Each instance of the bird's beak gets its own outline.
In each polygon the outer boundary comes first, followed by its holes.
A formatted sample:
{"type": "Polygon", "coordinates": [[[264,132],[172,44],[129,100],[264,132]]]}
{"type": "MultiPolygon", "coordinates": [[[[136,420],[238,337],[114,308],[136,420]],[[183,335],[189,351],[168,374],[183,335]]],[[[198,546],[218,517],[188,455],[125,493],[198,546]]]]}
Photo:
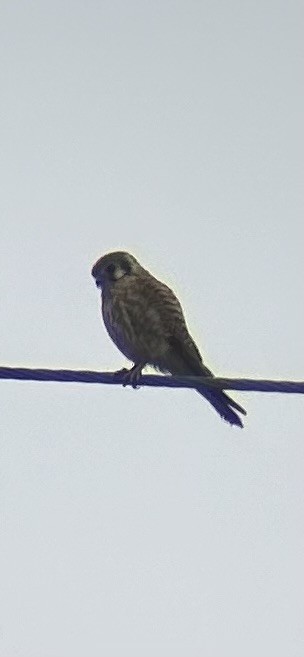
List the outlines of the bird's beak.
{"type": "Polygon", "coordinates": [[[102,286],[102,278],[100,270],[99,272],[98,270],[95,265],[94,265],[91,272],[92,277],[95,279],[95,283],[98,288],[101,288],[102,286]]]}

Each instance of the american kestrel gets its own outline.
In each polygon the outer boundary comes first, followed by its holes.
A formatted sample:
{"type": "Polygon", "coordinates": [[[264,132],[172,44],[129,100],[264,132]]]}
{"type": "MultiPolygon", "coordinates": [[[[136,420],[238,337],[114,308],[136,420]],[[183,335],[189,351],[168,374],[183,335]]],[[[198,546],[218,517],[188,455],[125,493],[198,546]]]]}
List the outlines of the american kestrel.
{"type": "MultiPolygon", "coordinates": [[[[160,371],[174,375],[194,375],[212,377],[212,373],[205,365],[198,349],[188,331],[182,308],[177,298],[171,289],[157,279],[141,266],[134,256],[126,252],[118,251],[104,255],[93,266],[92,273],[97,285],[102,291],[102,316],[109,335],[118,348],[134,365],[126,374],[125,382],[132,383],[135,387],[144,366],[150,364],[160,371]]],[[[243,426],[242,422],[235,410],[246,416],[246,411],[223,391],[198,387],[197,391],[209,401],[222,418],[232,425],[243,426]]]]}

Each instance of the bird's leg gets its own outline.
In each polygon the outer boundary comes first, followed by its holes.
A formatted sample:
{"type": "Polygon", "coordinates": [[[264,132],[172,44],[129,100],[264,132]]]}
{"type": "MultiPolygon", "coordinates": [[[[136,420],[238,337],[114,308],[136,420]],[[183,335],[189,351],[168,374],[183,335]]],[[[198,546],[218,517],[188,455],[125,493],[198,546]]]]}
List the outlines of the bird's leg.
{"type": "Polygon", "coordinates": [[[137,388],[139,380],[141,376],[142,370],[145,364],[141,362],[136,364],[129,370],[125,370],[125,368],[119,372],[123,375],[123,386],[132,385],[133,388],[137,388]]]}

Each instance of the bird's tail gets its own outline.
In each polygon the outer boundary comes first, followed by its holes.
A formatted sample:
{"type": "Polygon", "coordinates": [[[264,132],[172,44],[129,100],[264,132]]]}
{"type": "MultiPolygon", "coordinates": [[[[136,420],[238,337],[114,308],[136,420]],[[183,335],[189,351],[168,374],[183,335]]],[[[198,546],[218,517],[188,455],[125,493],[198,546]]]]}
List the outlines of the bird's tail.
{"type": "Polygon", "coordinates": [[[246,415],[246,411],[224,392],[219,390],[209,390],[203,387],[201,388],[197,388],[197,391],[211,403],[211,404],[223,419],[232,425],[238,426],[242,428],[243,424],[241,420],[233,408],[237,410],[240,414],[246,415]]]}

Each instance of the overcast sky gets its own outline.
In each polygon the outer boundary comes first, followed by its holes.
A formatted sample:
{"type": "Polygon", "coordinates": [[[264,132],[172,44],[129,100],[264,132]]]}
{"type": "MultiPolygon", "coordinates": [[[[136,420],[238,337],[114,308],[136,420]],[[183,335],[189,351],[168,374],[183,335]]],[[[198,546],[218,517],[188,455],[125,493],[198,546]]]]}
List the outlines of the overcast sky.
{"type": "MultiPolygon", "coordinates": [[[[132,252],[147,268],[173,288],[181,300],[192,333],[208,366],[221,375],[303,380],[303,125],[302,67],[303,55],[303,2],[292,1],[148,0],[31,1],[2,0],[0,12],[1,112],[1,307],[0,344],[1,364],[115,370],[128,364],[109,339],[101,322],[98,293],[89,272],[95,260],[109,250],[123,249],[132,252]]],[[[0,657],[304,657],[303,605],[304,401],[298,396],[239,393],[234,396],[248,411],[243,432],[224,423],[204,400],[188,390],[140,389],[73,384],[0,382],[1,570],[0,657]]]]}

